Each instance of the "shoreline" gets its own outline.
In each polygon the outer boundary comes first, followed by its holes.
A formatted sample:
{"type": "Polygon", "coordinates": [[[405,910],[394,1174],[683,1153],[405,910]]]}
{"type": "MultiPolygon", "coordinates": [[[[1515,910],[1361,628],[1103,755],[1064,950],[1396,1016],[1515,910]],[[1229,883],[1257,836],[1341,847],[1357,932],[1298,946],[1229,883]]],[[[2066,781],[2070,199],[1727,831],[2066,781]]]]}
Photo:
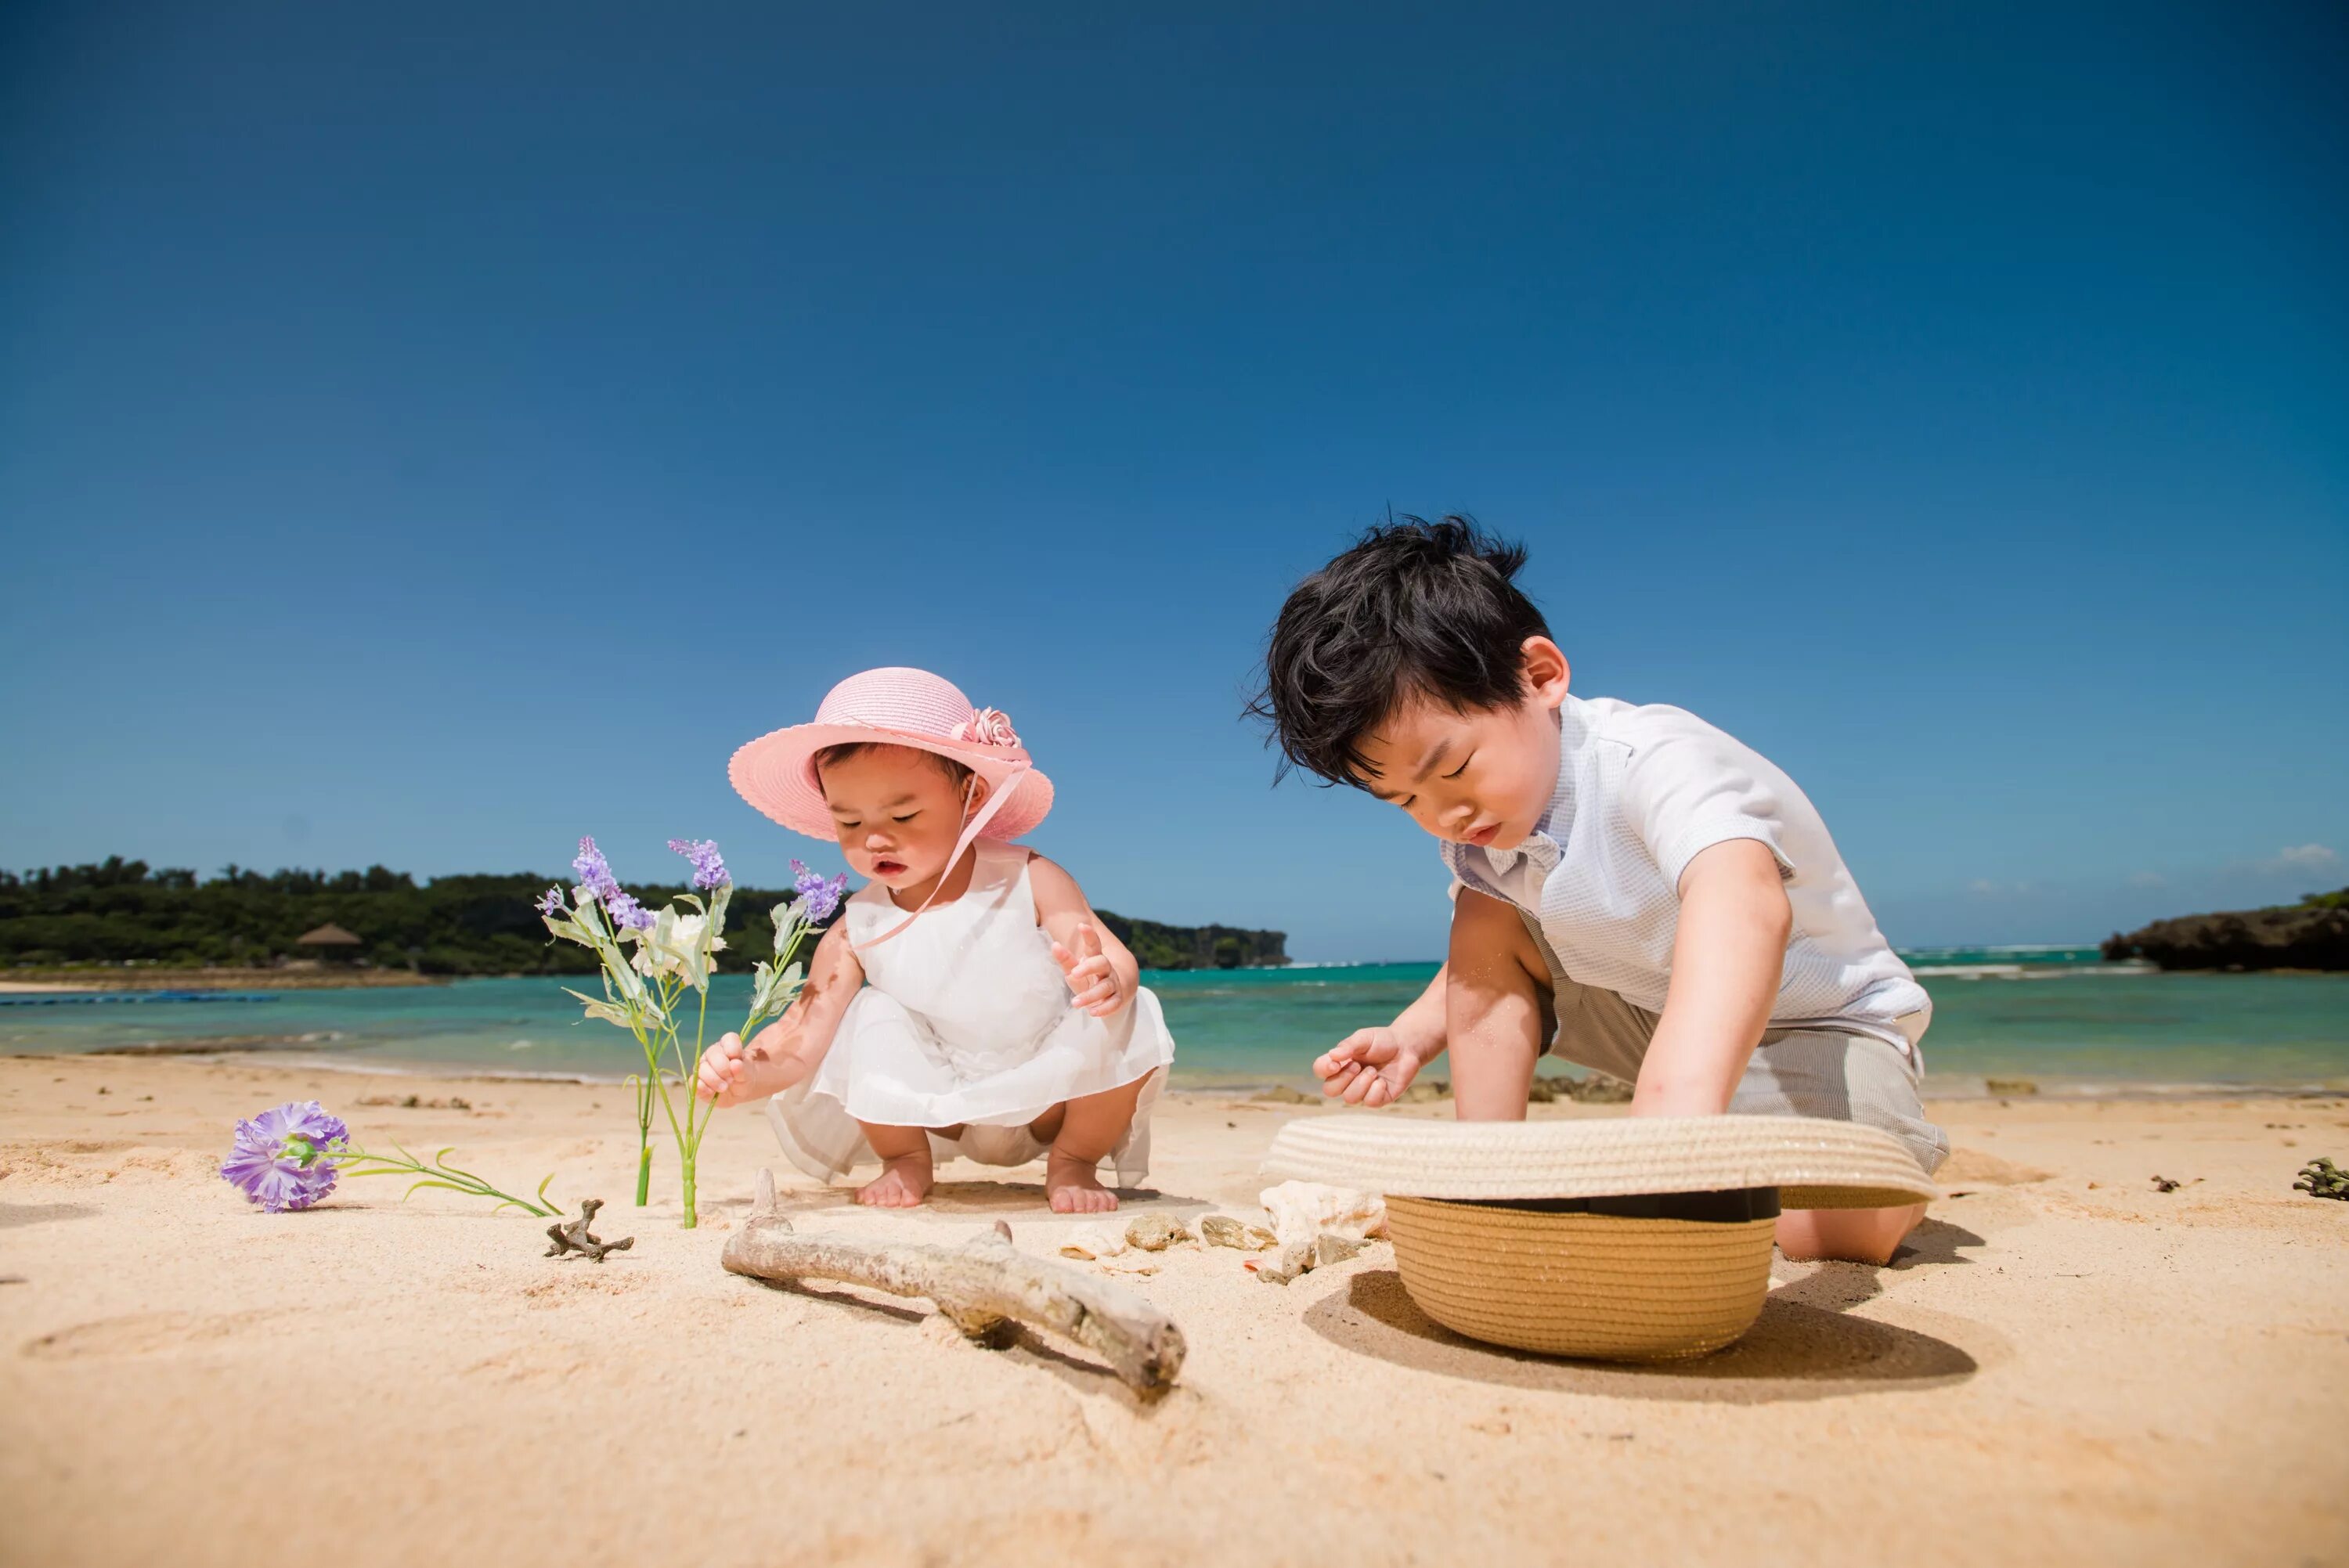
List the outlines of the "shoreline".
{"type": "Polygon", "coordinates": [[[236,991],[388,989],[441,986],[471,976],[438,976],[400,970],[241,968],[84,968],[58,967],[8,969],[0,983],[0,994],[80,994],[124,991],[236,991]]]}
{"type": "MultiPolygon", "coordinates": [[[[440,1060],[355,1060],[348,1057],[299,1054],[312,1042],[292,1042],[274,1049],[234,1045],[211,1049],[200,1038],[84,1051],[0,1051],[0,1061],[138,1063],[162,1062],[270,1068],[368,1078],[430,1078],[473,1083],[554,1083],[619,1088],[633,1075],[626,1071],[521,1070],[440,1060]]],[[[2349,1079],[2286,1082],[2210,1081],[2036,1076],[1937,1075],[1928,1072],[1920,1089],[1925,1101],[1955,1104],[2199,1103],[2267,1099],[2297,1101],[2349,1098],[2349,1079]]],[[[1258,1103],[1304,1108],[1324,1104],[1311,1094],[1310,1070],[1301,1068],[1293,1073],[1201,1070],[1196,1078],[1179,1071],[1170,1076],[1163,1092],[1205,1099],[1252,1096],[1284,1088],[1309,1091],[1302,1101],[1275,1096],[1258,1103]]],[[[1450,1106],[1449,1095],[1417,1105],[1450,1106]]]]}

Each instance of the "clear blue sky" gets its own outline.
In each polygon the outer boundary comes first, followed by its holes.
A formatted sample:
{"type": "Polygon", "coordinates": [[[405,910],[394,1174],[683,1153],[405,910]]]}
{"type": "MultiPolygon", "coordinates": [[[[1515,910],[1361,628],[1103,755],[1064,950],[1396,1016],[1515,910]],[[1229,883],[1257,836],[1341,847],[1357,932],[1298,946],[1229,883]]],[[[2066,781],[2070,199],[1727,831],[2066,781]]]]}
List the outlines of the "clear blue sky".
{"type": "Polygon", "coordinates": [[[1060,784],[1061,809],[1033,841],[1124,912],[1282,927],[1310,958],[1432,956],[1445,917],[1434,851],[1398,813],[1351,792],[1283,786],[1237,714],[1265,628],[1287,588],[1384,511],[1466,510],[1534,548],[1529,578],[1588,693],[1680,703],[1762,748],[1812,792],[1896,942],[2086,940],[2154,914],[2349,882],[2349,20],[2328,5],[1179,6],[653,6],[14,4],[0,12],[0,865],[135,855],[163,864],[555,870],[593,830],[626,877],[673,873],[666,837],[714,834],[749,878],[812,851],[739,802],[722,768],[740,739],[805,716],[834,678],[880,662],[930,665],[1013,716],[1060,784]]]}

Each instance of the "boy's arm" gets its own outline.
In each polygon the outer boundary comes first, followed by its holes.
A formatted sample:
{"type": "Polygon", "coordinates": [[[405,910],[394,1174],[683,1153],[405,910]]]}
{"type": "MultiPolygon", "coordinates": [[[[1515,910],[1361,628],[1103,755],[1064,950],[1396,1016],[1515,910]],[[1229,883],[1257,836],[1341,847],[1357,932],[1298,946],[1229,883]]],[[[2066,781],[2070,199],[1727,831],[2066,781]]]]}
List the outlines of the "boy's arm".
{"type": "Polygon", "coordinates": [[[1793,913],[1772,847],[1754,839],[1731,839],[1713,844],[1692,858],[1680,882],[1681,903],[1666,1004],[1639,1075],[1631,1109],[1634,1115],[1700,1115],[1723,1112],[1768,1022],[1781,984],[1793,913]]]}
{"type": "Polygon", "coordinates": [[[1109,1016],[1126,1005],[1138,989],[1139,965],[1126,946],[1102,923],[1073,878],[1063,868],[1038,854],[1030,858],[1030,879],[1040,926],[1051,940],[1054,958],[1061,966],[1072,994],[1072,1004],[1097,1016],[1109,1016]]]}
{"type": "Polygon", "coordinates": [[[722,1107],[764,1098],[793,1087],[812,1073],[828,1052],[845,1012],[863,985],[864,974],[843,922],[823,934],[812,958],[808,981],[781,1016],[759,1032],[747,1046],[731,1031],[705,1052],[697,1072],[697,1091],[722,1107]]]}

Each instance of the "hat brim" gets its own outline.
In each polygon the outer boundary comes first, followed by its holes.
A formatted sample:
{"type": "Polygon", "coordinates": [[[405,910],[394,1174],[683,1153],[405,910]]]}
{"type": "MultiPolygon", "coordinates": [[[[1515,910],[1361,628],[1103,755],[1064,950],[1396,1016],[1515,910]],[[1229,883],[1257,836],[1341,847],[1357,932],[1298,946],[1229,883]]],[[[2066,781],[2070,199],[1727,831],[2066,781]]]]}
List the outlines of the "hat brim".
{"type": "Polygon", "coordinates": [[[1481,1200],[1593,1198],[1775,1187],[1786,1209],[1878,1208],[1935,1200],[1940,1193],[1899,1140],[1878,1129],[1826,1119],[1737,1115],[1502,1122],[1435,1121],[1358,1114],[1299,1119],[1280,1129],[1263,1168],[1270,1174],[1364,1189],[1393,1196],[1481,1200]]]}
{"type": "Polygon", "coordinates": [[[728,777],[743,799],[763,814],[792,830],[829,842],[836,839],[833,817],[816,779],[812,762],[817,752],[832,746],[856,744],[901,746],[931,752],[959,762],[988,780],[990,789],[1009,788],[1012,795],[982,830],[982,837],[1009,841],[1034,829],[1050,812],[1054,790],[1048,777],[1030,765],[1025,749],[961,744],[866,725],[808,724],[771,731],[740,747],[730,761],[728,777]]]}

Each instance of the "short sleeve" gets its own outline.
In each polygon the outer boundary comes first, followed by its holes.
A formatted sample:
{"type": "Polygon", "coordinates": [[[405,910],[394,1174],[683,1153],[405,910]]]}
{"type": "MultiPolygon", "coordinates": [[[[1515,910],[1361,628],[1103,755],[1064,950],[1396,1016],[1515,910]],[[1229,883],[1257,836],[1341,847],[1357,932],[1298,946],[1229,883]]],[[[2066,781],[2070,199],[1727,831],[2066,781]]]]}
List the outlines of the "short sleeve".
{"type": "Polygon", "coordinates": [[[1667,882],[1676,891],[1690,862],[1703,851],[1721,842],[1749,838],[1767,846],[1777,862],[1782,879],[1795,874],[1785,844],[1785,786],[1782,774],[1757,753],[1724,733],[1678,709],[1649,709],[1654,716],[1633,739],[1619,796],[1629,826],[1653,855],[1667,882]]]}

